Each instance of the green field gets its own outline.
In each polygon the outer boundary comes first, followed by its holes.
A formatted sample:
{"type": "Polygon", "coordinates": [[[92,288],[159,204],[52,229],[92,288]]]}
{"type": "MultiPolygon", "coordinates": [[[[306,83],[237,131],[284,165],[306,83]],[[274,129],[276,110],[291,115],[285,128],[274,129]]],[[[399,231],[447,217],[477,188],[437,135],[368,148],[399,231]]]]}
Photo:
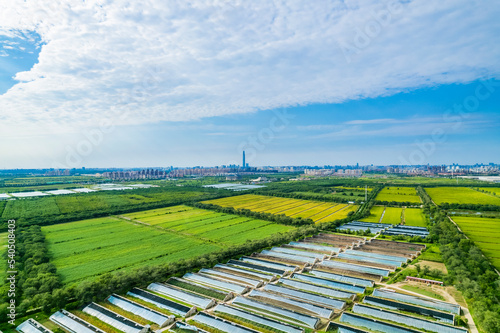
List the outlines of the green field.
{"type": "Polygon", "coordinates": [[[203,254],[220,250],[250,240],[262,239],[276,233],[290,231],[293,227],[275,224],[270,222],[183,206],[176,206],[167,208],[144,211],[127,215],[86,220],[43,227],[50,253],[64,283],[73,282],[107,272],[172,262],[182,259],[192,258],[203,254]]]}
{"type": "Polygon", "coordinates": [[[351,211],[355,211],[358,207],[355,205],[328,203],[317,201],[276,197],[249,194],[206,201],[203,203],[218,205],[224,207],[232,207],[236,209],[248,209],[254,211],[280,215],[281,214],[296,218],[311,218],[315,223],[328,222],[345,218],[351,211]]]}
{"type": "Polygon", "coordinates": [[[420,197],[417,194],[415,188],[407,187],[385,187],[377,194],[376,200],[380,201],[395,202],[402,202],[421,203],[420,197]]]}
{"type": "Polygon", "coordinates": [[[418,208],[406,208],[404,211],[404,216],[405,224],[411,226],[426,227],[427,225],[425,217],[423,214],[422,210],[418,208]]]}
{"type": "Polygon", "coordinates": [[[500,205],[500,198],[496,197],[493,195],[482,193],[471,188],[461,187],[441,187],[437,188],[426,188],[425,190],[436,204],[450,203],[463,204],[497,205],[500,205]]]}
{"type": "Polygon", "coordinates": [[[380,223],[395,224],[399,224],[402,222],[402,218],[403,208],[388,207],[380,206],[373,206],[370,211],[370,216],[369,216],[360,220],[366,222],[380,223]]]}
{"type": "Polygon", "coordinates": [[[463,232],[481,249],[485,256],[489,258],[497,269],[500,269],[500,219],[490,218],[468,217],[453,217],[453,219],[463,232]]]}

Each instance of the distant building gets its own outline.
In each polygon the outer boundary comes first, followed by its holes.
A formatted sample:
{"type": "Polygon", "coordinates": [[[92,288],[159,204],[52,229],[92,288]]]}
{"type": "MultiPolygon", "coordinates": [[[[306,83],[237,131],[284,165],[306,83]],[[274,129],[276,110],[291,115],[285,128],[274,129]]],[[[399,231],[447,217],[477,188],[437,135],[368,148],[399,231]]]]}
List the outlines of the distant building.
{"type": "Polygon", "coordinates": [[[243,162],[242,160],[243,163],[242,164],[243,168],[246,168],[247,166],[245,159],[245,151],[243,151],[243,156],[242,154],[243,158],[243,162]]]}

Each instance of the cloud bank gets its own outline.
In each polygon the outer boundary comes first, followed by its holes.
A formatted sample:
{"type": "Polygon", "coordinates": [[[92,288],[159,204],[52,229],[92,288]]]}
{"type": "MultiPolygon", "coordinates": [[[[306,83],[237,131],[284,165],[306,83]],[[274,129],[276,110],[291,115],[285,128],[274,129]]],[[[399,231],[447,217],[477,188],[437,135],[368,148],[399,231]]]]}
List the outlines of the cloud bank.
{"type": "Polygon", "coordinates": [[[183,121],[313,103],[340,103],[347,100],[383,96],[422,87],[453,83],[465,83],[487,75],[500,78],[500,5],[494,2],[445,0],[431,2],[422,0],[406,1],[284,1],[150,0],[142,1],[110,0],[72,1],[44,1],[29,0],[0,3],[0,36],[23,35],[18,32],[33,32],[39,34],[43,42],[38,63],[29,71],[16,73],[16,84],[0,97],[0,128],[4,134],[11,130],[42,133],[71,131],[77,128],[95,126],[103,119],[109,119],[116,125],[150,123],[162,121],[183,121]]]}

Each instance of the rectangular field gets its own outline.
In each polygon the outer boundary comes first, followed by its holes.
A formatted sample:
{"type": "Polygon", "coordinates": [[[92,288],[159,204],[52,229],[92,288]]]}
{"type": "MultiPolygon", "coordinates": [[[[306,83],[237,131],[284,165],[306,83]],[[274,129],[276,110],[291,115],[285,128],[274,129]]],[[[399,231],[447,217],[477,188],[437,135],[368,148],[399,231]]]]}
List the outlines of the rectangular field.
{"type": "Polygon", "coordinates": [[[50,254],[64,283],[77,281],[107,272],[165,263],[191,258],[252,240],[265,238],[275,233],[290,231],[293,227],[276,224],[271,222],[183,206],[176,206],[167,208],[139,212],[116,217],[110,217],[86,220],[44,227],[42,228],[47,240],[50,254]]]}
{"type": "Polygon", "coordinates": [[[369,216],[365,218],[361,219],[361,221],[379,223],[381,219],[383,213],[385,209],[385,207],[383,206],[373,206],[370,210],[370,216],[369,216]]]}
{"type": "Polygon", "coordinates": [[[436,188],[425,188],[425,190],[436,204],[450,203],[463,204],[497,205],[500,205],[500,198],[496,197],[493,195],[477,191],[471,188],[463,187],[440,187],[436,188]]]}
{"type": "Polygon", "coordinates": [[[421,203],[420,197],[418,195],[415,188],[407,187],[385,187],[377,194],[376,200],[382,201],[393,202],[400,202],[421,203]]]}
{"type": "Polygon", "coordinates": [[[485,256],[489,258],[495,267],[500,270],[500,219],[494,218],[466,217],[453,217],[453,219],[464,233],[481,249],[485,256]]]}
{"type": "Polygon", "coordinates": [[[328,203],[317,201],[256,195],[250,194],[236,196],[225,198],[206,201],[203,202],[218,205],[224,207],[232,207],[236,209],[248,209],[253,211],[269,213],[278,215],[282,214],[296,218],[300,217],[305,219],[310,217],[315,223],[328,222],[345,218],[351,211],[355,211],[359,206],[343,204],[328,203]]]}
{"type": "Polygon", "coordinates": [[[404,219],[405,225],[422,227],[426,227],[427,225],[426,220],[421,209],[417,208],[406,208],[403,213],[404,215],[404,219]]]}

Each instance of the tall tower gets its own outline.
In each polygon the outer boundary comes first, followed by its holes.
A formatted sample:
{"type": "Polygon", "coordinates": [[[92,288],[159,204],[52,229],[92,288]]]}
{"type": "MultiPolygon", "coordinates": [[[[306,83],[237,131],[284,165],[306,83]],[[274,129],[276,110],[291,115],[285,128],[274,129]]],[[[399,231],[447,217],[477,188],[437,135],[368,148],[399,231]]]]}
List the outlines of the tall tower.
{"type": "Polygon", "coordinates": [[[245,160],[245,151],[243,151],[243,159],[242,163],[243,161],[242,167],[245,168],[246,167],[245,160]]]}

